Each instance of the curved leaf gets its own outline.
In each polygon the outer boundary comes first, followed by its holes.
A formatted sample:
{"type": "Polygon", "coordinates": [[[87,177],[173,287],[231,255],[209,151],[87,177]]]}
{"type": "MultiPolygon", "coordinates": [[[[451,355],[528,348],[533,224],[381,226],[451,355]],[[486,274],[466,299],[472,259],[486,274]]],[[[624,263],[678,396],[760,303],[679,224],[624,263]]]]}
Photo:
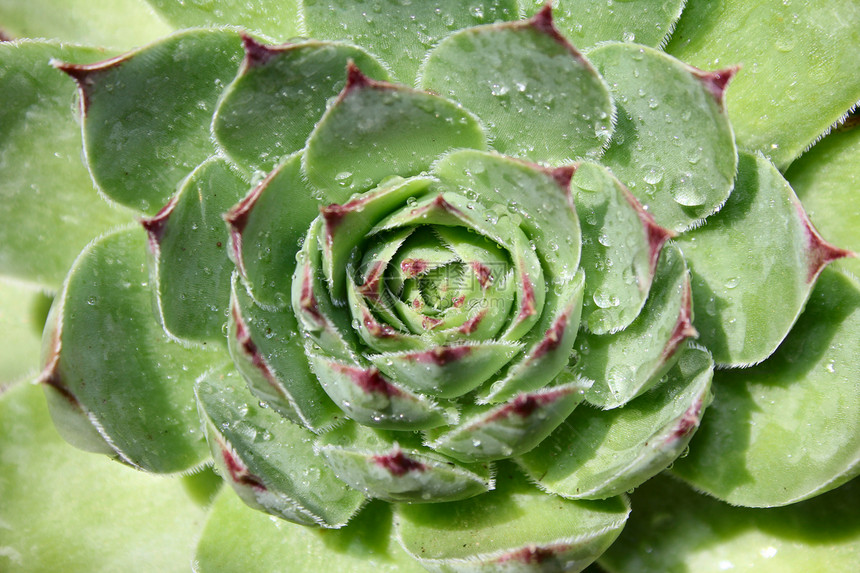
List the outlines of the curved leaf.
{"type": "Polygon", "coordinates": [[[725,207],[704,226],[686,233],[677,239],[692,272],[694,324],[700,335],[700,341],[712,352],[716,363],[724,365],[747,365],[762,361],[772,353],[784,338],[800,313],[818,274],[827,263],[849,253],[829,245],[813,228],[788,184],[771,164],[761,156],[741,154],[738,178],[734,190],[725,207]]]}
{"type": "Polygon", "coordinates": [[[298,571],[332,570],[356,573],[422,573],[426,571],[406,554],[393,537],[391,512],[388,504],[371,503],[353,520],[350,527],[339,530],[318,530],[275,519],[263,513],[250,509],[230,490],[226,490],[216,499],[199,542],[194,562],[194,571],[201,573],[220,573],[226,571],[279,571],[286,566],[298,571]]]}
{"type": "Polygon", "coordinates": [[[130,562],[138,569],[181,573],[187,571],[194,544],[205,516],[205,508],[190,499],[179,480],[162,479],[147,475],[107,459],[70,448],[54,430],[40,389],[23,383],[0,396],[0,506],[0,569],[9,573],[62,570],[71,573],[86,573],[128,570],[130,562]]]}
{"type": "Polygon", "coordinates": [[[305,155],[305,168],[309,181],[319,189],[341,189],[346,198],[352,193],[366,191],[392,175],[405,177],[416,175],[427,169],[436,157],[449,150],[463,147],[481,149],[485,148],[485,137],[476,119],[458,105],[435,95],[369,79],[353,65],[349,67],[346,86],[335,102],[325,113],[308,139],[305,155]]]}
{"type": "MultiPolygon", "coordinates": [[[[605,41],[616,41],[635,42],[655,47],[661,46],[668,38],[682,12],[686,0],[646,0],[607,2],[595,2],[591,0],[555,0],[553,14],[556,24],[563,34],[568,37],[575,46],[585,49],[605,41]]],[[[545,0],[527,0],[523,2],[527,13],[541,8],[546,4],[545,0]]]]}
{"type": "Polygon", "coordinates": [[[184,177],[214,152],[210,136],[210,124],[215,105],[224,85],[233,79],[241,58],[241,49],[238,35],[232,31],[194,30],[178,33],[150,46],[112,60],[84,66],[61,63],[55,64],[78,81],[83,112],[83,132],[87,161],[94,180],[102,191],[113,200],[152,215],[169,200],[184,177]]]}
{"type": "Polygon", "coordinates": [[[860,481],[855,481],[818,498],[789,506],[765,511],[734,507],[699,494],[666,477],[656,477],[632,494],[632,504],[636,508],[618,540],[598,561],[609,573],[721,573],[727,570],[748,573],[783,573],[787,571],[828,571],[849,572],[855,570],[857,553],[860,549],[860,522],[856,508],[860,502],[860,481]]]}
{"type": "Polygon", "coordinates": [[[144,0],[105,0],[95,3],[84,0],[29,0],[25,2],[14,0],[3,0],[0,4],[0,27],[5,35],[20,38],[51,38],[59,41],[122,49],[129,49],[153,41],[171,32],[171,28],[158,18],[144,0]]]}
{"type": "Polygon", "coordinates": [[[454,34],[445,39],[429,55],[421,70],[420,85],[457,101],[476,113],[485,123],[493,148],[502,153],[558,166],[580,157],[596,158],[601,155],[613,129],[614,108],[606,85],[585,57],[554,29],[549,9],[544,9],[529,21],[472,28],[454,34]]]}
{"type": "Polygon", "coordinates": [[[516,0],[478,0],[467,3],[436,0],[423,0],[416,2],[397,0],[379,0],[369,5],[351,0],[305,0],[302,5],[306,32],[310,37],[335,40],[346,40],[368,48],[388,64],[399,83],[413,84],[425,53],[443,38],[458,29],[501,21],[514,20],[519,16],[516,0]]]}
{"type": "Polygon", "coordinates": [[[172,0],[144,0],[166,20],[178,28],[204,27],[229,25],[265,35],[277,41],[285,41],[300,34],[300,0],[216,0],[187,0],[179,2],[172,0]]]}
{"type": "Polygon", "coordinates": [[[597,558],[615,539],[623,527],[629,512],[629,505],[626,499],[619,497],[601,501],[571,501],[544,495],[516,474],[510,466],[503,466],[497,478],[497,489],[484,495],[454,503],[399,505],[396,512],[397,531],[404,548],[431,571],[479,573],[483,572],[580,571],[597,558]]]}
{"type": "Polygon", "coordinates": [[[344,72],[348,61],[353,61],[363,72],[377,80],[388,80],[388,74],[374,59],[361,49],[350,45],[328,42],[308,41],[277,46],[264,45],[244,35],[245,59],[235,80],[226,88],[217,108],[213,123],[213,134],[231,158],[252,169],[270,170],[281,158],[302,149],[308,136],[326,108],[326,103],[343,89],[346,79],[344,72]]]}
{"type": "Polygon", "coordinates": [[[155,306],[165,331],[173,337],[195,341],[223,341],[223,330],[226,320],[233,266],[227,255],[228,235],[222,214],[246,192],[249,183],[232,171],[225,160],[212,157],[194,170],[184,182],[181,189],[156,216],[141,221],[148,234],[150,251],[152,255],[151,270],[155,292],[155,306]]]}
{"type": "Polygon", "coordinates": [[[69,47],[49,43],[23,41],[14,43],[0,42],[0,91],[3,101],[0,111],[0,124],[3,134],[0,140],[0,274],[39,284],[53,290],[59,288],[68,269],[82,248],[96,235],[117,224],[129,222],[129,211],[110,206],[98,198],[86,169],[81,163],[80,127],[74,121],[71,105],[74,100],[74,84],[48,65],[52,57],[82,63],[104,58],[104,54],[94,49],[69,47]]]}
{"type": "Polygon", "coordinates": [[[860,57],[860,6],[853,0],[796,0],[788,3],[765,0],[721,0],[716,6],[710,2],[692,1],[688,3],[666,50],[679,59],[703,69],[739,65],[743,67],[727,96],[727,105],[740,148],[762,153],[783,169],[860,100],[860,75],[854,73],[854,64],[860,57]]]}
{"type": "Polygon", "coordinates": [[[828,269],[822,274],[801,318],[775,355],[752,369],[717,372],[714,382],[716,397],[691,445],[690,455],[676,463],[674,471],[697,488],[735,505],[766,507],[790,504],[834,488],[860,472],[860,395],[856,386],[860,372],[860,282],[833,269],[828,269]]]}
{"type": "MultiPolygon", "coordinates": [[[[162,473],[180,472],[200,464],[207,456],[194,406],[192,381],[214,361],[224,358],[221,353],[185,348],[168,340],[152,314],[151,293],[145,266],[145,238],[142,230],[119,232],[105,237],[88,247],[76,262],[52,311],[56,324],[46,331],[45,348],[47,366],[41,378],[47,392],[57,395],[89,422],[120,459],[139,468],[162,473]]],[[[58,424],[68,413],[60,411],[55,420],[58,424]]]]}

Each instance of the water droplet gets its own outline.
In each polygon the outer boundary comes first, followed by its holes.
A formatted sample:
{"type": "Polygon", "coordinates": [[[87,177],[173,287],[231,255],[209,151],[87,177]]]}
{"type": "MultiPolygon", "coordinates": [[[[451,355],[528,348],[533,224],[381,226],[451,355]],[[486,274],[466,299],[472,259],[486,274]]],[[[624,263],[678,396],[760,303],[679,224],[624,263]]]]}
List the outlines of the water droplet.
{"type": "Polygon", "coordinates": [[[661,182],[663,178],[664,173],[664,169],[660,166],[651,165],[653,166],[646,166],[646,171],[643,180],[647,183],[651,185],[655,185],[661,182]]]}
{"type": "Polygon", "coordinates": [[[728,279],[724,286],[728,289],[732,289],[736,288],[739,284],[740,280],[739,277],[733,277],[729,279],[728,279]]]}

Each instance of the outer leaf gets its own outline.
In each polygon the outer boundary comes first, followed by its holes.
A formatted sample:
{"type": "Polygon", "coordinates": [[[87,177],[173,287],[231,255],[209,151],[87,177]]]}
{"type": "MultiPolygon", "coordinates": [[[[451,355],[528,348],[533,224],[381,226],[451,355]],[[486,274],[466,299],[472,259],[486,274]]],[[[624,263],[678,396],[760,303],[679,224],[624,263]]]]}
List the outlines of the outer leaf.
{"type": "Polygon", "coordinates": [[[145,267],[144,238],[142,230],[120,232],[106,237],[87,248],[76,262],[52,311],[53,320],[45,338],[46,367],[41,379],[48,394],[59,429],[75,432],[75,428],[59,424],[70,419],[69,411],[76,411],[82,420],[87,419],[116,456],[130,464],[149,471],[169,473],[189,469],[205,459],[206,452],[194,407],[192,382],[219,354],[196,349],[186,349],[168,340],[152,315],[150,290],[145,267]]]}
{"type": "Polygon", "coordinates": [[[369,5],[349,0],[305,0],[303,4],[306,32],[310,37],[337,40],[348,40],[360,46],[365,46],[390,65],[397,81],[411,85],[416,77],[419,65],[427,50],[454,31],[463,28],[500,21],[515,20],[518,16],[518,6],[516,0],[478,0],[467,3],[438,0],[423,0],[416,2],[397,0],[379,0],[369,5]]]}
{"type": "Polygon", "coordinates": [[[22,285],[0,280],[0,394],[9,385],[25,375],[33,375],[39,367],[40,330],[46,315],[41,311],[50,305],[51,298],[36,290],[22,285]]]}
{"type": "Polygon", "coordinates": [[[714,382],[716,397],[691,445],[691,455],[675,464],[675,472],[698,488],[733,504],[760,507],[784,505],[808,498],[838,486],[860,472],[860,394],[857,390],[860,366],[860,282],[829,268],[822,275],[798,323],[774,356],[764,363],[748,370],[718,372],[714,382]]]}
{"type": "Polygon", "coordinates": [[[134,569],[185,572],[206,511],[187,496],[178,480],[160,479],[123,466],[107,459],[70,448],[57,434],[51,423],[41,390],[23,383],[0,396],[0,563],[0,569],[6,572],[63,571],[71,573],[107,572],[134,569]]]}
{"type": "Polygon", "coordinates": [[[860,190],[860,173],[856,167],[860,162],[860,119],[856,115],[844,128],[834,131],[791,165],[786,175],[810,218],[822,234],[838,245],[860,254],[860,202],[857,195],[860,190]]]}
{"type": "Polygon", "coordinates": [[[407,555],[392,537],[391,514],[388,504],[371,503],[353,521],[349,527],[341,530],[317,530],[272,518],[263,513],[249,509],[229,490],[221,494],[214,505],[199,543],[194,563],[194,571],[201,573],[222,573],[226,571],[278,571],[286,568],[298,571],[348,571],[352,573],[420,573],[425,571],[407,555]]]}
{"type": "Polygon", "coordinates": [[[0,0],[0,30],[10,37],[50,38],[62,41],[97,46],[106,46],[117,49],[130,49],[162,37],[170,32],[171,28],[155,15],[144,0],[101,0],[95,3],[84,0],[71,1],[67,0],[0,0]]]}
{"type": "Polygon", "coordinates": [[[555,165],[563,164],[579,157],[599,158],[612,132],[614,120],[614,109],[606,85],[591,65],[553,26],[548,7],[529,21],[466,29],[445,39],[430,54],[421,71],[421,86],[450,97],[476,113],[484,121],[494,149],[502,153],[555,165]]]}
{"type": "Polygon", "coordinates": [[[266,46],[244,35],[245,58],[238,76],[226,89],[217,109],[213,124],[214,135],[232,158],[253,169],[270,170],[280,158],[302,149],[309,134],[325,110],[327,102],[342,90],[346,79],[344,73],[348,61],[352,60],[365,73],[378,80],[388,80],[388,74],[372,57],[358,47],[330,42],[309,41],[278,46],[266,46]]]}
{"type": "Polygon", "coordinates": [[[853,0],[797,0],[790,2],[720,0],[718,4],[694,0],[689,2],[666,50],[674,56],[703,69],[711,69],[740,64],[743,68],[728,95],[728,109],[741,149],[761,151],[779,167],[784,168],[860,100],[860,75],[854,73],[854,63],[860,59],[860,6],[853,0]]]}
{"type": "Polygon", "coordinates": [[[300,0],[186,0],[178,2],[174,0],[144,0],[169,22],[178,28],[199,27],[228,25],[237,26],[249,31],[265,35],[277,41],[285,41],[300,34],[300,0]]]}
{"type": "Polygon", "coordinates": [[[203,163],[189,175],[176,196],[154,217],[141,221],[149,236],[149,247],[153,257],[151,274],[155,287],[155,304],[162,324],[169,335],[196,341],[222,341],[230,292],[230,278],[234,267],[227,256],[228,234],[221,215],[246,192],[249,183],[232,171],[224,159],[213,158],[203,163]]]}
{"type": "Polygon", "coordinates": [[[263,403],[256,403],[240,375],[231,367],[210,371],[198,379],[195,389],[199,411],[204,423],[210,448],[217,467],[225,479],[249,506],[302,525],[338,528],[346,524],[364,503],[364,497],[338,479],[313,448],[314,433],[287,420],[263,403]]]}
{"type": "Polygon", "coordinates": [[[639,488],[633,495],[634,512],[618,540],[598,561],[610,573],[720,573],[726,570],[753,573],[783,573],[787,571],[825,571],[849,573],[855,570],[860,549],[860,522],[856,509],[860,501],[860,481],[856,480],[828,494],[790,506],[766,511],[737,508],[695,493],[676,481],[658,477],[639,488]]]}
{"type": "Polygon", "coordinates": [[[727,205],[703,227],[685,233],[678,241],[692,272],[694,323],[701,336],[700,340],[712,353],[717,364],[740,365],[760,362],[772,353],[787,334],[800,312],[819,272],[827,263],[848,253],[826,243],[811,225],[788,184],[764,157],[742,154],[737,182],[727,205]]]}
{"type": "Polygon", "coordinates": [[[621,408],[609,411],[579,409],[551,435],[536,448],[522,457],[520,463],[541,489],[569,498],[600,499],[620,494],[643,483],[667,467],[682,453],[696,429],[709,401],[713,362],[707,352],[696,348],[687,348],[679,361],[658,386],[621,408]]]}
{"type": "MultiPolygon", "coordinates": [[[[655,47],[664,43],[675,26],[686,0],[645,0],[609,2],[594,2],[590,0],[555,0],[553,16],[559,29],[578,47],[584,49],[604,41],[616,41],[635,42],[655,47]]],[[[536,10],[547,4],[544,0],[528,0],[524,2],[527,13],[536,10]]]]}
{"type": "Polygon", "coordinates": [[[432,572],[482,572],[507,573],[537,571],[581,571],[613,542],[623,526],[629,511],[628,500],[618,497],[598,502],[561,500],[541,493],[515,475],[511,467],[506,466],[499,471],[497,490],[484,495],[454,503],[402,505],[397,508],[397,531],[404,548],[432,572]]]}
{"type": "Polygon", "coordinates": [[[354,66],[349,66],[346,87],[323,116],[309,138],[305,155],[305,167],[309,181],[320,189],[341,189],[347,198],[351,193],[366,191],[391,175],[412,176],[426,170],[434,159],[450,149],[462,147],[481,149],[485,148],[485,137],[474,117],[452,102],[431,94],[371,80],[354,66]]]}
{"type": "Polygon", "coordinates": [[[51,58],[61,58],[67,61],[90,62],[104,57],[103,53],[90,49],[69,47],[40,42],[4,43],[0,44],[0,91],[3,95],[3,104],[0,108],[0,199],[0,274],[58,289],[69,267],[77,255],[92,237],[118,223],[129,221],[126,210],[113,208],[96,198],[89,176],[80,161],[81,148],[79,128],[74,121],[70,107],[74,97],[74,84],[47,64],[51,58]]]}
{"type": "Polygon", "coordinates": [[[598,47],[588,54],[609,84],[618,110],[618,126],[603,161],[650,211],[659,224],[676,231],[682,231],[699,225],[704,218],[719,210],[731,192],[737,167],[737,156],[733,132],[724,104],[726,86],[736,72],[735,68],[703,73],[659,51],[635,44],[611,44],[598,47]]]}
{"type": "Polygon", "coordinates": [[[209,130],[214,107],[224,85],[232,79],[239,65],[241,50],[237,34],[225,31],[198,31],[180,32],[157,43],[119,58],[88,66],[55,64],[73,77],[79,83],[84,117],[83,130],[87,160],[94,180],[101,190],[111,199],[149,214],[155,213],[173,194],[178,184],[190,171],[213,153],[209,130]]]}

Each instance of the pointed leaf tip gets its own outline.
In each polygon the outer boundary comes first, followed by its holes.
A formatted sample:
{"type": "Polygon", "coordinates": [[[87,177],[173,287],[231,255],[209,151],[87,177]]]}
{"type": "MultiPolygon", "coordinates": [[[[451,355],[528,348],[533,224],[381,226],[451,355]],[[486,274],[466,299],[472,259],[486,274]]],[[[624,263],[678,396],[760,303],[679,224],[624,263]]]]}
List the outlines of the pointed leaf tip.
{"type": "Polygon", "coordinates": [[[699,335],[692,322],[692,291],[689,275],[685,278],[679,314],[675,327],[670,337],[665,346],[661,357],[666,360],[674,354],[685,340],[689,338],[697,338],[699,335]]]}
{"type": "Polygon", "coordinates": [[[147,233],[149,250],[154,254],[158,253],[160,244],[167,226],[168,219],[178,203],[178,195],[175,195],[155,216],[148,218],[142,218],[140,222],[147,233]]]}
{"type": "Polygon", "coordinates": [[[720,109],[725,112],[725,94],[729,84],[741,68],[740,64],[723,69],[712,71],[705,71],[691,66],[691,71],[696,78],[700,80],[715,99],[720,109]]]}
{"type": "Polygon", "coordinates": [[[363,73],[354,62],[351,58],[347,64],[347,79],[346,84],[342,93],[342,97],[357,89],[365,87],[369,87],[377,83],[363,73]]]}
{"type": "Polygon", "coordinates": [[[258,491],[264,492],[268,490],[261,478],[250,472],[244,463],[221,438],[216,438],[220,449],[223,462],[231,480],[238,485],[246,486],[258,491]]]}
{"type": "Polygon", "coordinates": [[[558,184],[562,189],[569,192],[571,181],[576,172],[578,165],[566,165],[549,170],[548,173],[558,184]]]}
{"type": "Polygon", "coordinates": [[[807,247],[809,251],[809,264],[807,278],[807,282],[812,283],[824,268],[830,263],[841,258],[852,257],[857,258],[857,254],[849,250],[834,246],[823,238],[814,226],[799,201],[794,203],[806,232],[807,243],[807,247]]]}
{"type": "Polygon", "coordinates": [[[676,232],[661,226],[657,223],[653,215],[645,209],[635,196],[624,185],[623,190],[624,197],[635,210],[646,231],[647,239],[649,244],[650,260],[650,271],[652,275],[656,272],[656,268],[662,248],[666,241],[677,236],[676,232]]]}
{"type": "Polygon", "coordinates": [[[243,232],[247,225],[252,210],[265,188],[277,172],[276,170],[271,173],[247,195],[226,213],[222,216],[229,227],[230,243],[230,253],[240,275],[247,278],[242,252],[243,242],[243,232]]]}
{"type": "Polygon", "coordinates": [[[586,61],[583,56],[555,26],[553,16],[552,2],[548,2],[526,23],[533,28],[549,36],[565,48],[573,57],[582,62],[586,61]]]}
{"type": "Polygon", "coordinates": [[[95,83],[94,76],[98,73],[120,66],[124,61],[128,59],[129,55],[125,54],[99,62],[91,64],[76,64],[64,62],[56,59],[51,59],[50,64],[57,69],[65,73],[73,79],[77,83],[81,97],[81,107],[84,114],[87,112],[89,105],[89,98],[90,90],[95,83]]]}
{"type": "Polygon", "coordinates": [[[241,35],[245,56],[243,63],[245,68],[252,68],[262,66],[266,64],[278,53],[278,49],[260,42],[251,36],[243,32],[241,35]]]}
{"type": "Polygon", "coordinates": [[[399,477],[413,471],[418,472],[423,472],[427,470],[426,465],[407,456],[397,447],[395,451],[390,454],[372,456],[372,459],[375,464],[385,469],[393,475],[399,477]]]}

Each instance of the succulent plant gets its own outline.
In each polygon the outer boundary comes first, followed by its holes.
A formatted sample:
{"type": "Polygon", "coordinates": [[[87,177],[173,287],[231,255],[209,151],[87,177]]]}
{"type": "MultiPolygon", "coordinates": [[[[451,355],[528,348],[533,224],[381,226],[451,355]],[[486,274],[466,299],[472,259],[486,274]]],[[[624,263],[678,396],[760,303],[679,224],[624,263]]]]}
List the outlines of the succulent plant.
{"type": "Polygon", "coordinates": [[[616,1],[612,2],[344,0],[185,2],[123,0],[105,9],[45,2],[64,17],[39,23],[35,7],[0,3],[0,65],[1,273],[3,348],[0,383],[28,377],[35,350],[27,324],[43,329],[39,395],[27,385],[7,385],[0,403],[0,499],[0,562],[4,569],[117,568],[139,551],[143,568],[185,568],[193,545],[193,570],[305,571],[320,566],[352,571],[580,571],[596,560],[609,571],[718,570],[736,566],[849,570],[860,539],[856,508],[860,442],[860,285],[856,276],[860,131],[850,111],[860,97],[860,79],[851,71],[860,53],[860,14],[852,2],[616,1]],[[94,564],[49,547],[116,506],[135,512],[143,499],[160,527],[109,531],[94,564]],[[50,521],[22,520],[47,499],[31,473],[68,480],[61,535],[50,521]],[[66,442],[123,463],[109,464],[56,443],[46,411],[66,442]],[[169,552],[146,554],[167,531],[176,532],[169,552]],[[93,482],[114,488],[94,508],[93,482]],[[142,473],[185,476],[166,484],[142,473]],[[80,42],[11,39],[30,35],[80,42]]]}

